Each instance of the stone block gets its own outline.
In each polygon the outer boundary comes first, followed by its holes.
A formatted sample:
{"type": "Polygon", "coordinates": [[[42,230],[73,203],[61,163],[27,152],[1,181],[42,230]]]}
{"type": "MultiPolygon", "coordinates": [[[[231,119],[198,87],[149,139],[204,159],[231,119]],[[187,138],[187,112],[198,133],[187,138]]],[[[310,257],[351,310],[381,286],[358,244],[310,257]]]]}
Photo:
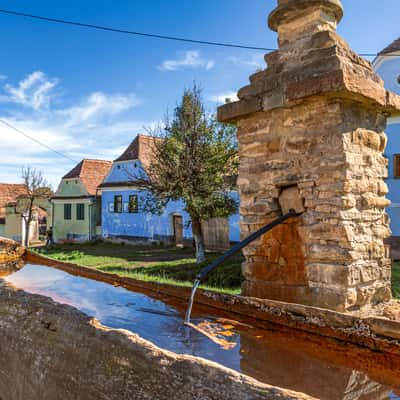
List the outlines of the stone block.
{"type": "Polygon", "coordinates": [[[305,210],[304,205],[304,201],[301,196],[298,187],[291,187],[283,190],[279,197],[279,203],[283,214],[287,214],[291,209],[297,213],[303,213],[305,210]]]}

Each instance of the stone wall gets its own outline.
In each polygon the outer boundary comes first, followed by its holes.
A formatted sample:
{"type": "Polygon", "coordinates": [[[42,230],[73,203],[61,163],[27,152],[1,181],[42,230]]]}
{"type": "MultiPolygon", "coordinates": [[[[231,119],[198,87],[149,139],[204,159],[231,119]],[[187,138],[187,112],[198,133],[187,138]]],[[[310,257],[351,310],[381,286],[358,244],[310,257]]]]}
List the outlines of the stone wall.
{"type": "Polygon", "coordinates": [[[24,254],[25,250],[22,246],[15,242],[11,240],[1,237],[0,238],[0,263],[3,263],[21,258],[24,254]]]}
{"type": "Polygon", "coordinates": [[[245,282],[244,293],[256,297],[268,297],[293,302],[327,306],[340,309],[390,298],[390,259],[386,256],[383,240],[390,232],[384,210],[386,186],[382,179],[386,173],[386,161],[382,153],[385,143],[384,120],[378,115],[353,106],[349,112],[347,103],[339,100],[307,101],[295,108],[275,110],[263,118],[257,116],[243,119],[238,124],[241,159],[239,183],[241,187],[241,212],[246,216],[241,229],[245,236],[281,214],[278,199],[283,188],[293,185],[297,186],[307,212],[301,220],[294,219],[246,248],[244,252],[248,261],[244,268],[245,282]],[[357,117],[351,114],[358,110],[357,117]]]}
{"type": "Polygon", "coordinates": [[[0,366],[0,398],[10,400],[67,400],[71,399],[88,400],[155,399],[159,400],[182,399],[255,400],[259,399],[278,400],[311,399],[309,396],[265,385],[245,376],[206,360],[190,356],[183,356],[159,349],[147,341],[128,331],[108,329],[71,307],[64,305],[58,305],[49,299],[42,296],[28,294],[14,289],[3,282],[0,285],[0,366]]]}
{"type": "Polygon", "coordinates": [[[279,50],[266,56],[268,68],[250,77],[250,84],[238,92],[239,101],[219,108],[219,120],[236,124],[238,129],[240,167],[238,184],[240,188],[243,238],[282,214],[279,198],[285,189],[294,188],[306,211],[302,217],[288,221],[245,249],[246,262],[242,268],[246,279],[243,291],[244,295],[325,307],[341,311],[357,309],[368,304],[389,300],[391,296],[390,286],[391,262],[385,250],[384,241],[390,234],[385,208],[389,203],[385,196],[388,190],[383,179],[387,176],[387,161],[383,155],[386,144],[385,128],[387,116],[400,110],[400,98],[385,90],[383,83],[373,72],[371,64],[354,53],[336,32],[336,23],[342,18],[342,7],[339,0],[279,0],[277,9],[270,16],[270,27],[278,32],[279,50]]]}

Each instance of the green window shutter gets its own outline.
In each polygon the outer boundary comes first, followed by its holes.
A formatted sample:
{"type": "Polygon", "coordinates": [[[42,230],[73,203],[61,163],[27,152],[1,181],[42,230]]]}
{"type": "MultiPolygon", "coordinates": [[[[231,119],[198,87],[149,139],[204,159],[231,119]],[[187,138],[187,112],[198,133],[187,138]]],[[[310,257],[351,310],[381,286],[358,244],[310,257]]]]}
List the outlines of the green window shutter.
{"type": "Polygon", "coordinates": [[[79,220],[84,220],[85,218],[85,205],[81,203],[76,205],[76,219],[79,220]]]}
{"type": "Polygon", "coordinates": [[[129,198],[128,212],[131,213],[138,213],[138,196],[136,195],[130,195],[129,198]]]}
{"type": "Polygon", "coordinates": [[[114,196],[114,212],[117,213],[122,213],[123,209],[122,195],[116,195],[118,196],[114,196]]]}
{"type": "Polygon", "coordinates": [[[64,220],[71,220],[72,218],[72,205],[70,204],[64,204],[64,220]]]}

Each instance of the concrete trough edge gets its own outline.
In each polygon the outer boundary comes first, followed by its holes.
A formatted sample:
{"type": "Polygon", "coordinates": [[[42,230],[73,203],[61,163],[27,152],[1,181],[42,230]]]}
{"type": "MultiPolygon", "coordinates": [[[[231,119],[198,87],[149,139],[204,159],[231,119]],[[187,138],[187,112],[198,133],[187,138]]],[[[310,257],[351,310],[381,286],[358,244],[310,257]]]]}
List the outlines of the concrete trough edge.
{"type": "Polygon", "coordinates": [[[0,326],[2,351],[1,358],[3,367],[0,382],[0,394],[9,400],[28,399],[52,400],[56,399],[115,400],[133,398],[140,400],[155,398],[162,400],[174,399],[236,400],[317,400],[306,394],[261,383],[255,379],[206,359],[189,355],[181,355],[160,348],[129,330],[109,328],[71,306],[58,303],[43,295],[33,294],[18,289],[3,280],[0,284],[0,326]]]}
{"type": "MultiPolygon", "coordinates": [[[[316,307],[265,299],[254,298],[225,294],[199,289],[196,295],[195,304],[210,307],[226,315],[231,315],[241,321],[248,322],[250,318],[253,325],[264,329],[268,323],[273,323],[319,335],[333,338],[369,348],[371,350],[400,355],[400,321],[394,321],[378,316],[358,317],[353,315],[316,307]]],[[[28,250],[25,257],[27,261],[48,265],[72,274],[123,287],[129,290],[140,290],[170,296],[186,303],[189,298],[191,290],[190,288],[144,281],[99,271],[92,268],[70,263],[61,262],[28,250]]]]}

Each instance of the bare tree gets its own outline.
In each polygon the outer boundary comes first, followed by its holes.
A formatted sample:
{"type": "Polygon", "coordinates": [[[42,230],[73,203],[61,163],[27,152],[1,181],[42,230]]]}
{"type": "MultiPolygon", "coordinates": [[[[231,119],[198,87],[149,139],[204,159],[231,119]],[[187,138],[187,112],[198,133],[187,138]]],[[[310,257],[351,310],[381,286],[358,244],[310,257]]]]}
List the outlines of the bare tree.
{"type": "Polygon", "coordinates": [[[47,181],[44,177],[42,171],[29,167],[23,167],[21,177],[27,189],[27,194],[20,197],[17,201],[17,212],[20,213],[24,221],[24,226],[25,230],[24,235],[24,241],[23,245],[28,248],[29,244],[30,227],[34,214],[34,207],[42,200],[48,199],[52,194],[51,188],[47,181]]]}

